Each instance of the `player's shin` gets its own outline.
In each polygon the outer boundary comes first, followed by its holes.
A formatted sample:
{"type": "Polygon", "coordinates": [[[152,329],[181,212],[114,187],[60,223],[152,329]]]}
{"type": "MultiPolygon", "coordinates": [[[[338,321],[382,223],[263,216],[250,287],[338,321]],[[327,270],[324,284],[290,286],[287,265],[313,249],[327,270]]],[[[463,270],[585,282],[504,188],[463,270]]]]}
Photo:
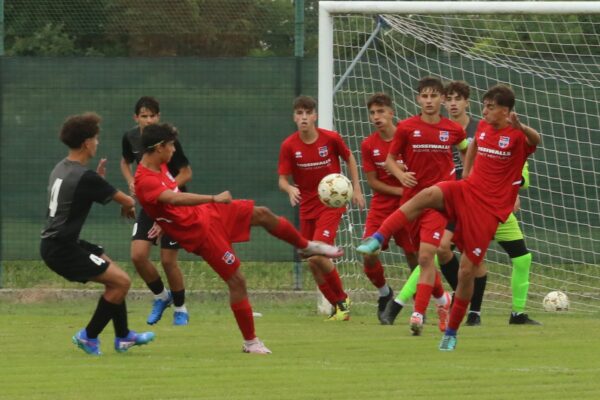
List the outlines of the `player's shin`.
{"type": "Polygon", "coordinates": [[[511,259],[513,267],[511,279],[512,297],[512,312],[524,312],[526,304],[529,285],[529,275],[532,258],[531,252],[524,255],[511,259]]]}

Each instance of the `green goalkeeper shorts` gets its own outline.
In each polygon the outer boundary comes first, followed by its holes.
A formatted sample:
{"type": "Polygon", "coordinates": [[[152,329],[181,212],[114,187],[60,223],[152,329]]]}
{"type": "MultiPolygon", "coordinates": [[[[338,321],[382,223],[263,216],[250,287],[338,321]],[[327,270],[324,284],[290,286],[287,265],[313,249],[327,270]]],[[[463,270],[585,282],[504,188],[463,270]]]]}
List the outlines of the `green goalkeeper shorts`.
{"type": "Polygon", "coordinates": [[[519,240],[523,239],[523,234],[520,228],[519,223],[514,213],[511,213],[505,223],[499,223],[495,236],[496,242],[505,242],[519,240]]]}

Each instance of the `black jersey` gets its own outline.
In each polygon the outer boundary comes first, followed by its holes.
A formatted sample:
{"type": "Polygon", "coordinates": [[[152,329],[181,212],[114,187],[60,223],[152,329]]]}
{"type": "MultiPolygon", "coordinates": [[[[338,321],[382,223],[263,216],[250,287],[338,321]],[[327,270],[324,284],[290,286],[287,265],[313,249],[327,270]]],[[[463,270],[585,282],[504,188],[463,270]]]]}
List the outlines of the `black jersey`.
{"type": "MultiPolygon", "coordinates": [[[[143,154],[143,149],[140,130],[138,126],[124,133],[122,141],[122,157],[130,164],[134,162],[138,163],[141,161],[143,154]]],[[[185,167],[189,165],[189,161],[187,158],[179,141],[176,138],[175,143],[175,152],[172,158],[167,165],[169,171],[173,177],[177,176],[181,168],[185,167]]],[[[185,191],[185,187],[181,187],[180,190],[185,191]]]]}
{"type": "MultiPolygon", "coordinates": [[[[477,127],[480,121],[481,120],[477,118],[471,117],[470,118],[469,122],[465,130],[466,131],[467,139],[470,143],[473,138],[474,138],[477,127]]],[[[463,164],[460,157],[459,153],[456,148],[453,148],[453,159],[456,169],[456,179],[462,179],[463,164]]]]}
{"type": "Polygon", "coordinates": [[[89,169],[78,162],[69,160],[65,158],[56,165],[50,175],[48,189],[49,201],[47,222],[41,234],[42,239],[52,238],[67,241],[77,241],[80,233],[91,207],[94,202],[105,204],[109,202],[117,191],[114,187],[94,171],[89,169]]]}

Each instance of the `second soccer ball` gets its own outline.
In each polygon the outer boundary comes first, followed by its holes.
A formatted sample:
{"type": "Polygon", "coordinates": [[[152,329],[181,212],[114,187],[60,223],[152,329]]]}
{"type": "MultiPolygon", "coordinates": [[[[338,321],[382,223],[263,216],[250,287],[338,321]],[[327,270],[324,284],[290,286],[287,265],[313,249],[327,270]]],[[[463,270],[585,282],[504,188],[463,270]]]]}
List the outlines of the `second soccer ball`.
{"type": "Polygon", "coordinates": [[[337,208],[345,206],[347,202],[351,200],[353,193],[352,185],[349,179],[343,175],[338,173],[326,175],[321,181],[318,186],[318,193],[320,201],[328,207],[337,208]]]}

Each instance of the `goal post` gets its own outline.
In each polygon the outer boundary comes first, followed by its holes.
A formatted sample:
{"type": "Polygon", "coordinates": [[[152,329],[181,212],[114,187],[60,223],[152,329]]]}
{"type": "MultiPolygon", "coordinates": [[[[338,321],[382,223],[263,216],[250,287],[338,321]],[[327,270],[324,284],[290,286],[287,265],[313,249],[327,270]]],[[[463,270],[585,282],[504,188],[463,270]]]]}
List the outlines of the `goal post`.
{"type": "MultiPolygon", "coordinates": [[[[494,84],[505,83],[512,87],[517,97],[516,111],[524,121],[541,132],[542,142],[530,162],[532,184],[530,189],[521,192],[522,204],[518,217],[529,249],[533,253],[528,308],[541,310],[541,300],[547,292],[558,289],[567,293],[571,300],[571,309],[580,312],[600,312],[600,58],[600,1],[568,1],[473,1],[320,1],[319,6],[319,35],[318,110],[320,127],[340,132],[361,166],[360,142],[373,131],[369,122],[366,101],[371,93],[382,91],[393,97],[397,119],[403,119],[418,112],[414,88],[419,78],[426,75],[439,76],[443,81],[464,80],[471,85],[470,113],[479,118],[481,114],[481,95],[494,84]]],[[[347,290],[368,292],[365,302],[375,302],[375,291],[362,271],[362,259],[354,250],[361,237],[367,212],[351,209],[345,216],[338,234],[338,241],[347,252],[339,265],[347,290]]],[[[486,258],[490,273],[484,307],[510,311],[512,270],[508,256],[496,244],[492,244],[486,258]]],[[[381,254],[381,259],[392,286],[397,290],[404,282],[408,272],[400,248],[392,245],[390,250],[381,254]]],[[[363,177],[361,184],[366,197],[370,199],[371,191],[363,177]]]]}

